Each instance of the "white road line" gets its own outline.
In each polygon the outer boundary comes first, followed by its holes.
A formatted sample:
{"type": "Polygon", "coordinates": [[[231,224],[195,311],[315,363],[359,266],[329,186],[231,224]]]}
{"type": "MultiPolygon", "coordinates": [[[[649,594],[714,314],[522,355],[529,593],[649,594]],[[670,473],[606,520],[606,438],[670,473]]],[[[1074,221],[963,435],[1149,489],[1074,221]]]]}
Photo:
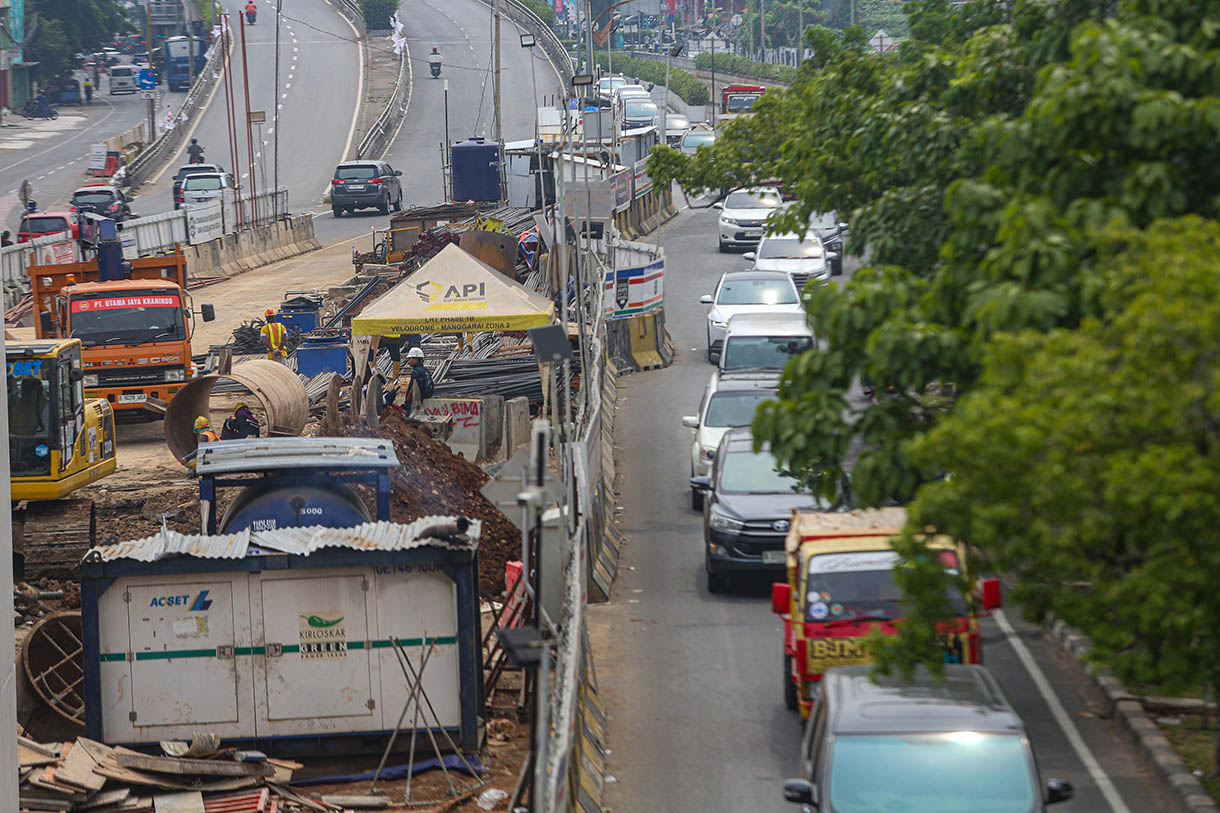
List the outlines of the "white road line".
{"type": "Polygon", "coordinates": [[[1028,649],[1018,636],[1002,610],[994,610],[993,616],[1043,698],[1062,731],[1114,813],[1131,813],[1117,789],[1082,738],[1081,734],[1028,649]]]}

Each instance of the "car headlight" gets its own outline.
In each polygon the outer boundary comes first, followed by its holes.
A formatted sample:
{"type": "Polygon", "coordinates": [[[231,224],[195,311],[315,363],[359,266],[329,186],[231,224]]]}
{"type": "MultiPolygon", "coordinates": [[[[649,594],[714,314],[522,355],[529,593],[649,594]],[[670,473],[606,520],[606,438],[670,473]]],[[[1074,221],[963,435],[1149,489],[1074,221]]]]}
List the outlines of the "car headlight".
{"type": "Polygon", "coordinates": [[[711,514],[710,523],[712,529],[733,533],[738,532],[744,528],[744,523],[720,514],[711,514]]]}
{"type": "Polygon", "coordinates": [[[716,452],[715,448],[701,448],[700,455],[701,459],[708,461],[710,461],[714,459],[716,452]]]}
{"type": "Polygon", "coordinates": [[[185,380],[185,370],[180,368],[178,369],[170,369],[165,372],[165,381],[170,382],[181,382],[185,380]]]}
{"type": "Polygon", "coordinates": [[[725,225],[735,226],[739,225],[737,220],[733,218],[727,217],[721,217],[721,223],[725,225]]]}
{"type": "Polygon", "coordinates": [[[95,374],[85,374],[82,378],[82,383],[85,388],[98,387],[98,376],[95,374]]]}

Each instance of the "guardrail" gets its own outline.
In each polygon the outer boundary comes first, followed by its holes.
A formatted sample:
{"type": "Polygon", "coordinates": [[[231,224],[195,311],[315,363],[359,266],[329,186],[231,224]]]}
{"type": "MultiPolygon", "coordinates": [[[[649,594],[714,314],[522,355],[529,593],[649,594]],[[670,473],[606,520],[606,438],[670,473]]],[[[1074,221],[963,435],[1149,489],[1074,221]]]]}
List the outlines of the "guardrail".
{"type": "MultiPolygon", "coordinates": [[[[524,5],[514,0],[501,0],[503,9],[509,18],[535,36],[552,63],[559,70],[566,90],[574,73],[574,68],[570,56],[551,27],[524,5]]],[[[482,0],[489,5],[489,0],[482,0]]]]}
{"type": "Polygon", "coordinates": [[[394,132],[403,118],[409,102],[411,90],[409,57],[408,48],[404,41],[402,52],[399,55],[399,70],[392,95],[379,117],[357,146],[355,158],[361,159],[371,156],[380,158],[387,148],[394,132]]]}
{"type": "Polygon", "coordinates": [[[204,67],[199,73],[174,117],[175,127],[164,132],[140,152],[125,169],[124,181],[127,186],[138,186],[158,167],[161,161],[167,159],[181,143],[186,133],[185,124],[200,106],[218,77],[222,52],[219,41],[214,41],[204,67]]]}
{"type": "Polygon", "coordinates": [[[362,11],[358,3],[353,0],[341,0],[336,7],[340,13],[347,18],[358,31],[359,36],[363,37],[367,33],[362,11]]]}

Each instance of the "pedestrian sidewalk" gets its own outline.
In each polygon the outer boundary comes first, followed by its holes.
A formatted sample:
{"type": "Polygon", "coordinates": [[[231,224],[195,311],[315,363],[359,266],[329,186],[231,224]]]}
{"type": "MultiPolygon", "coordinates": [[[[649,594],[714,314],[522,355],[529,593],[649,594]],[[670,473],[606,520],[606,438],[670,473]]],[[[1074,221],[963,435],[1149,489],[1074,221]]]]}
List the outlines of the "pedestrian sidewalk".
{"type": "Polygon", "coordinates": [[[67,131],[80,129],[92,119],[107,113],[107,106],[102,103],[79,108],[59,109],[59,117],[55,119],[27,119],[12,110],[4,109],[3,122],[0,126],[0,150],[13,151],[26,149],[35,145],[46,139],[60,135],[67,131]]]}

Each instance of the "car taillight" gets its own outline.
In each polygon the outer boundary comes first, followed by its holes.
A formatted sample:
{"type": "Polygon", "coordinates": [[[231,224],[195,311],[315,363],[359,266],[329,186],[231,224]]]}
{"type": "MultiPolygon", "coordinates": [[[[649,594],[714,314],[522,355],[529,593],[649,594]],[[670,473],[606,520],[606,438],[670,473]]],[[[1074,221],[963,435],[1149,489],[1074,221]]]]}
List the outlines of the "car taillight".
{"type": "Polygon", "coordinates": [[[382,179],[380,178],[370,178],[368,181],[369,183],[378,184],[382,183],[382,179]]]}
{"type": "Polygon", "coordinates": [[[72,212],[76,212],[77,210],[75,206],[70,204],[69,207],[69,211],[72,212]]]}
{"type": "Polygon", "coordinates": [[[336,186],[343,185],[344,181],[339,179],[332,179],[331,184],[332,186],[336,186]]]}

